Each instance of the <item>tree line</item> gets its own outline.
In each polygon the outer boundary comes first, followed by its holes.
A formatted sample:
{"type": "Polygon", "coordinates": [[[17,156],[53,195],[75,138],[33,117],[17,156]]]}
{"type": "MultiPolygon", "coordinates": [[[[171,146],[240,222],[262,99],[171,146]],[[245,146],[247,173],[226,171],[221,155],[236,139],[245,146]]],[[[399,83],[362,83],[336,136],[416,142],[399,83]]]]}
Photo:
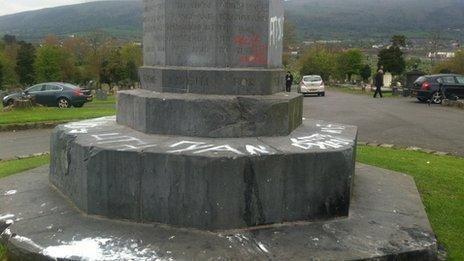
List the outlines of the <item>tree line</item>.
{"type": "Polygon", "coordinates": [[[108,84],[111,88],[115,85],[128,88],[138,83],[138,69],[142,64],[142,50],[140,44],[124,43],[108,37],[102,33],[96,32],[84,37],[70,37],[62,40],[52,35],[45,37],[39,45],[17,40],[15,36],[5,35],[0,41],[0,89],[15,88],[23,88],[41,82],[67,82],[82,85],[94,83],[96,88],[103,84],[108,84]]]}

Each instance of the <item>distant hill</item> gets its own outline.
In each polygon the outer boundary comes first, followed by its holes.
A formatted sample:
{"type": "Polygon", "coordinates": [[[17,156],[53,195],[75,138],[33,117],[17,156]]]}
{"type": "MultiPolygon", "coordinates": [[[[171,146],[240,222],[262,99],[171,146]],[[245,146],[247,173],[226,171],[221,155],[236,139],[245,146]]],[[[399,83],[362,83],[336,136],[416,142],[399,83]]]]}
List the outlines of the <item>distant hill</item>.
{"type": "MultiPolygon", "coordinates": [[[[427,37],[433,31],[440,31],[443,36],[456,39],[464,40],[464,1],[459,0],[297,0],[288,0],[285,4],[288,19],[297,26],[300,38],[305,39],[347,39],[370,38],[385,38],[396,33],[402,33],[415,38],[427,37]]],[[[48,34],[64,35],[77,34],[84,34],[98,29],[106,31],[119,38],[132,39],[140,39],[142,28],[142,0],[122,1],[102,1],[45,9],[3,16],[0,17],[0,34],[8,33],[17,35],[23,40],[36,41],[48,34]]]]}

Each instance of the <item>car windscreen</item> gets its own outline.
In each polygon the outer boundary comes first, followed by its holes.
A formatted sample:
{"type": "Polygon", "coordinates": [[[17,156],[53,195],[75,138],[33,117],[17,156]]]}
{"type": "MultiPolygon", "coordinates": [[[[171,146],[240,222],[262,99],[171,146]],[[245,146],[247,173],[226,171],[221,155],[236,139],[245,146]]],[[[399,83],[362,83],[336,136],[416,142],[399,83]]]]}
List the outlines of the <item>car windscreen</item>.
{"type": "Polygon", "coordinates": [[[303,76],[303,81],[306,82],[318,82],[322,81],[322,78],[319,76],[305,76],[304,78],[303,76]]]}

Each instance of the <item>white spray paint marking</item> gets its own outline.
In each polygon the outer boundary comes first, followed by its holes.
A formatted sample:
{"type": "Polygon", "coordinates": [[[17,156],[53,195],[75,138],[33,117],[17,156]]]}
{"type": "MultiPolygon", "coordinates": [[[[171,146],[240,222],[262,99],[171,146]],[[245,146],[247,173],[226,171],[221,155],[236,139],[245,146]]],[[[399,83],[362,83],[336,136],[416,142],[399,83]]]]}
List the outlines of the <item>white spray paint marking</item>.
{"type": "Polygon", "coordinates": [[[215,145],[207,145],[206,143],[202,142],[183,141],[181,141],[170,146],[170,148],[176,148],[184,145],[188,145],[187,146],[186,148],[168,151],[168,153],[178,153],[191,151],[208,148],[213,146],[215,145]]]}
{"type": "Polygon", "coordinates": [[[10,190],[6,192],[5,191],[4,196],[9,196],[13,195],[17,193],[17,190],[10,190]]]}
{"type": "Polygon", "coordinates": [[[110,122],[115,121],[115,116],[110,116],[112,117],[106,117],[88,120],[85,121],[75,122],[64,125],[65,128],[70,129],[69,133],[72,134],[87,134],[89,130],[90,129],[98,127],[106,124],[110,122]]]}
{"type": "Polygon", "coordinates": [[[322,150],[326,150],[331,148],[334,149],[338,149],[351,144],[349,140],[344,139],[331,136],[332,135],[318,134],[312,134],[314,135],[304,137],[296,138],[291,139],[293,146],[307,150],[311,149],[316,147],[322,150]]]}
{"type": "Polygon", "coordinates": [[[156,147],[158,144],[150,144],[138,138],[132,136],[124,135],[117,133],[107,133],[105,134],[101,134],[91,135],[97,142],[98,145],[112,145],[112,149],[116,149],[119,151],[128,151],[141,150],[149,148],[156,147]]]}
{"type": "Polygon", "coordinates": [[[15,217],[15,215],[11,214],[7,214],[0,216],[0,220],[5,220],[10,219],[15,217]]]}
{"type": "Polygon", "coordinates": [[[317,124],[317,127],[320,127],[322,132],[334,134],[341,134],[345,131],[346,127],[342,125],[330,124],[323,125],[319,124],[317,124]]]}
{"type": "Polygon", "coordinates": [[[252,155],[259,155],[268,154],[272,154],[272,153],[268,151],[268,149],[264,146],[260,145],[256,146],[252,145],[246,145],[246,149],[249,154],[252,155]]]}
{"type": "Polygon", "coordinates": [[[257,242],[259,249],[266,253],[269,253],[269,251],[266,247],[262,242],[257,242]]]}
{"type": "Polygon", "coordinates": [[[270,28],[269,45],[273,46],[277,46],[278,44],[282,42],[283,38],[284,22],[284,18],[282,17],[276,17],[276,16],[270,18],[270,28]]]}
{"type": "Polygon", "coordinates": [[[13,239],[17,240],[17,241],[25,243],[38,249],[43,249],[42,247],[34,242],[30,239],[29,238],[16,235],[16,236],[13,237],[13,239]]]}
{"type": "Polygon", "coordinates": [[[85,238],[85,239],[74,241],[57,246],[51,246],[43,249],[42,254],[52,258],[69,258],[78,256],[83,260],[160,260],[155,252],[149,249],[140,249],[137,243],[129,243],[125,245],[120,245],[118,242],[111,238],[85,238]]]}
{"type": "Polygon", "coordinates": [[[240,155],[245,155],[242,152],[234,148],[233,148],[229,145],[220,145],[222,146],[211,147],[213,148],[208,148],[194,152],[194,154],[200,154],[208,152],[231,152],[240,155]]]}

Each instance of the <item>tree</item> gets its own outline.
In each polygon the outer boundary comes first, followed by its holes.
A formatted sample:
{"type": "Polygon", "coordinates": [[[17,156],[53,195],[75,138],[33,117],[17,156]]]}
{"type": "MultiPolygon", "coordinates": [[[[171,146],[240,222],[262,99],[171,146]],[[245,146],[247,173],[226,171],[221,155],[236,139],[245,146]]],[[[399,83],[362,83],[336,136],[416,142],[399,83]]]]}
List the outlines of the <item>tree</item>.
{"type": "Polygon", "coordinates": [[[334,53],[324,46],[317,46],[308,50],[302,57],[300,61],[300,71],[301,75],[320,75],[324,81],[328,81],[335,72],[334,68],[336,67],[336,57],[334,53]]]}
{"type": "Polygon", "coordinates": [[[361,51],[358,49],[351,49],[346,51],[339,54],[337,58],[337,66],[338,74],[343,77],[347,76],[349,81],[351,81],[352,75],[359,74],[359,73],[361,69],[363,56],[361,51]]]}
{"type": "Polygon", "coordinates": [[[283,45],[285,50],[288,50],[291,46],[296,44],[297,40],[297,38],[295,26],[286,19],[284,23],[284,32],[283,45]]]}
{"type": "Polygon", "coordinates": [[[406,36],[402,35],[394,35],[391,40],[393,46],[398,47],[406,47],[406,44],[407,40],[406,36]]]}
{"type": "Polygon", "coordinates": [[[443,61],[434,66],[433,71],[435,73],[451,73],[464,74],[464,49],[461,49],[455,53],[455,57],[445,61],[443,61]]]}
{"type": "Polygon", "coordinates": [[[1,59],[0,60],[0,90],[4,89],[3,88],[3,63],[1,59]]]}
{"type": "Polygon", "coordinates": [[[37,57],[35,61],[34,66],[36,74],[36,79],[40,82],[44,82],[63,81],[63,75],[61,69],[61,64],[62,54],[59,48],[60,47],[48,45],[45,45],[37,50],[37,57]]]}
{"type": "Polygon", "coordinates": [[[395,46],[391,46],[388,48],[380,50],[379,54],[378,55],[378,65],[379,69],[382,65],[383,66],[385,70],[393,74],[394,75],[399,75],[403,73],[405,69],[406,65],[403,55],[403,53],[400,48],[401,47],[395,46]]]}
{"type": "Polygon", "coordinates": [[[35,57],[35,49],[33,45],[29,43],[20,42],[20,47],[18,51],[16,63],[16,72],[19,78],[19,83],[25,86],[33,84],[35,81],[34,65],[35,57]]]}
{"type": "Polygon", "coordinates": [[[368,81],[372,74],[372,67],[371,69],[370,65],[367,64],[363,66],[362,67],[360,71],[360,75],[363,81],[366,82],[368,81]]]}
{"type": "Polygon", "coordinates": [[[9,35],[7,34],[3,36],[3,41],[4,41],[6,45],[11,45],[16,43],[16,36],[12,35],[9,35]]]}

